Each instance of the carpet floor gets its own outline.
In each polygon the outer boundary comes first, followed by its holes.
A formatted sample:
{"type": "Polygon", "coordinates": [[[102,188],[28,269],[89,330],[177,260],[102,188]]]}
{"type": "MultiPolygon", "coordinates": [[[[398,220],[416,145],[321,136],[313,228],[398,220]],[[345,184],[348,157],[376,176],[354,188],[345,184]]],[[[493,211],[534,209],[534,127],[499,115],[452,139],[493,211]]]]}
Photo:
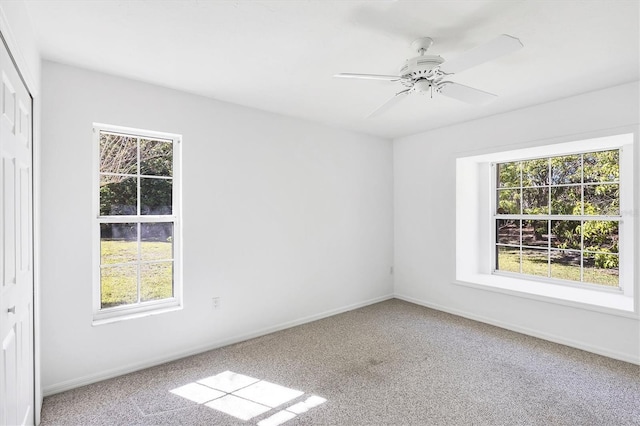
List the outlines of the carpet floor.
{"type": "Polygon", "coordinates": [[[640,425],[640,366],[611,359],[393,299],[387,301],[240,343],[207,352],[44,398],[42,425],[257,425],[261,426],[348,425],[640,425]]]}

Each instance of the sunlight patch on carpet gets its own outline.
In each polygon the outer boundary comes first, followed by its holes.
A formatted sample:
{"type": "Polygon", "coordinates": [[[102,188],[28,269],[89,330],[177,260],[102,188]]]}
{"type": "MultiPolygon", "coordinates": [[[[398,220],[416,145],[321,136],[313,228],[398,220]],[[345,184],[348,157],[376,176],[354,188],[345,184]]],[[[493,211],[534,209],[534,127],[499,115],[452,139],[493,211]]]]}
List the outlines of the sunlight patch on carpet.
{"type": "MultiPolygon", "coordinates": [[[[299,398],[306,394],[301,391],[289,388],[273,383],[229,371],[195,381],[169,391],[173,394],[232,416],[245,421],[249,420],[271,411],[275,408],[299,398]]],[[[315,407],[325,403],[326,399],[312,394],[304,400],[300,400],[289,407],[278,411],[258,422],[257,426],[278,426],[315,407]]]]}

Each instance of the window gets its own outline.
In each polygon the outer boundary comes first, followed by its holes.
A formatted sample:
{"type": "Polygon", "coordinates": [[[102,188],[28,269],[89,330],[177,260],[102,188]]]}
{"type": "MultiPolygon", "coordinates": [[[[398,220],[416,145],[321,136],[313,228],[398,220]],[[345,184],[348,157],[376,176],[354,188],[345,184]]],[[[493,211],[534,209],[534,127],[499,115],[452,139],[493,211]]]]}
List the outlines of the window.
{"type": "Polygon", "coordinates": [[[630,128],[627,133],[613,134],[578,140],[559,139],[543,145],[532,143],[528,147],[456,157],[456,246],[455,283],[480,289],[626,316],[637,317],[640,291],[636,277],[634,218],[638,178],[633,162],[639,161],[635,145],[638,139],[638,128],[630,128]]]}
{"type": "Polygon", "coordinates": [[[620,177],[619,149],[498,163],[493,166],[496,173],[495,248],[495,271],[500,273],[507,272],[547,278],[559,282],[591,284],[603,287],[619,289],[619,267],[620,177]]]}
{"type": "Polygon", "coordinates": [[[134,316],[145,313],[177,308],[181,307],[180,240],[180,136],[98,124],[94,124],[94,141],[96,164],[96,178],[94,186],[95,224],[94,262],[96,266],[94,283],[94,322],[134,316]]]}

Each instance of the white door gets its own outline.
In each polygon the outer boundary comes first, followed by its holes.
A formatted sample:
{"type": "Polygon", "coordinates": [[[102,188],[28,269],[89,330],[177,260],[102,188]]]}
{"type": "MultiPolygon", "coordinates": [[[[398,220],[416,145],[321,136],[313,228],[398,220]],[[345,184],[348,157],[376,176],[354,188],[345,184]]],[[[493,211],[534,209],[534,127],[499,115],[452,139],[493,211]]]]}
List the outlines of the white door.
{"type": "Polygon", "coordinates": [[[2,344],[0,354],[0,425],[33,424],[34,420],[33,284],[32,221],[32,99],[21,78],[3,41],[0,36],[0,250],[0,340],[2,344]]]}

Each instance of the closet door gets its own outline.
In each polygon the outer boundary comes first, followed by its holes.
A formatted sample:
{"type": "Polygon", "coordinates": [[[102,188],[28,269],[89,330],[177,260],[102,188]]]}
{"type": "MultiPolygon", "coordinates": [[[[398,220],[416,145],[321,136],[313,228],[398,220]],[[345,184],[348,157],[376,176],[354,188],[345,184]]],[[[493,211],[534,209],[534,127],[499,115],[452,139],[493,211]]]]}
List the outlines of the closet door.
{"type": "Polygon", "coordinates": [[[0,340],[2,344],[0,354],[0,424],[10,425],[21,424],[34,424],[34,354],[33,288],[32,151],[32,100],[4,42],[0,36],[0,256],[0,340]]]}

